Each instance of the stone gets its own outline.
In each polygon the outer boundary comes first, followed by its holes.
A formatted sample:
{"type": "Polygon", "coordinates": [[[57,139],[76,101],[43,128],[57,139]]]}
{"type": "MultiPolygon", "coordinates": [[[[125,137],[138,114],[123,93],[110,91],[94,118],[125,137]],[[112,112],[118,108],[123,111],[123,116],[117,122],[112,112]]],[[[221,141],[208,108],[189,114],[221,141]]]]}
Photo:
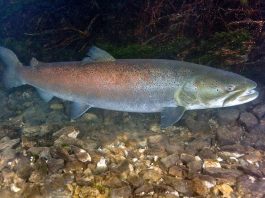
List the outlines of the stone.
{"type": "Polygon", "coordinates": [[[232,180],[242,175],[243,174],[242,171],[235,169],[228,169],[212,167],[208,167],[210,168],[205,168],[204,171],[205,174],[215,177],[224,178],[231,178],[231,180],[232,180]]]}
{"type": "Polygon", "coordinates": [[[67,127],[62,128],[54,133],[53,132],[53,137],[58,138],[63,135],[67,135],[65,136],[72,138],[77,138],[77,137],[79,133],[79,132],[75,127],[71,126],[67,126],[67,127]]]}
{"type": "Polygon", "coordinates": [[[180,162],[178,154],[172,154],[168,156],[161,159],[160,161],[166,169],[167,168],[168,168],[174,165],[175,165],[180,162]]]}
{"type": "Polygon", "coordinates": [[[64,168],[64,160],[62,159],[56,159],[52,158],[48,160],[48,163],[47,161],[49,171],[53,173],[56,173],[60,170],[64,168]]]}
{"type": "Polygon", "coordinates": [[[17,145],[20,141],[20,138],[15,139],[11,139],[8,137],[3,137],[0,141],[0,151],[7,149],[10,149],[17,145]]]}
{"type": "Polygon", "coordinates": [[[216,196],[218,196],[221,192],[222,197],[227,198],[232,198],[232,196],[233,190],[231,186],[227,184],[219,184],[221,185],[217,185],[215,186],[213,191],[216,196]]]}
{"type": "Polygon", "coordinates": [[[192,180],[193,186],[193,188],[194,192],[201,196],[205,197],[216,184],[216,183],[215,179],[209,176],[199,176],[201,177],[196,177],[192,180]]]}
{"type": "Polygon", "coordinates": [[[131,186],[123,186],[125,187],[116,188],[112,189],[110,195],[111,198],[127,198],[131,197],[132,191],[130,187],[131,186]]]}
{"type": "Polygon", "coordinates": [[[227,124],[231,123],[236,122],[236,121],[239,117],[240,111],[238,109],[234,108],[225,108],[223,109],[219,109],[217,115],[218,120],[220,124],[227,124]]]}
{"type": "Polygon", "coordinates": [[[258,120],[252,113],[248,112],[244,112],[240,114],[240,116],[239,121],[244,124],[247,128],[249,130],[256,126],[258,124],[258,120]]]}
{"type": "Polygon", "coordinates": [[[162,177],[164,178],[164,182],[168,185],[173,187],[177,192],[182,193],[186,196],[192,196],[194,193],[192,183],[192,181],[188,180],[178,179],[174,177],[168,176],[164,176],[166,177],[162,177]]]}
{"type": "Polygon", "coordinates": [[[145,184],[135,189],[134,194],[139,196],[143,196],[149,193],[154,191],[153,186],[150,184],[145,184]]]}
{"type": "Polygon", "coordinates": [[[183,178],[184,174],[183,169],[181,167],[175,166],[171,166],[169,169],[168,173],[170,173],[168,174],[176,177],[183,178]]]}
{"type": "Polygon", "coordinates": [[[151,182],[155,182],[159,181],[162,177],[162,170],[158,168],[154,169],[151,169],[143,171],[143,179],[146,180],[150,181],[151,182]]]}
{"type": "Polygon", "coordinates": [[[185,164],[189,163],[190,162],[195,160],[195,156],[185,153],[182,153],[180,156],[180,160],[185,164]]]}
{"type": "Polygon", "coordinates": [[[194,175],[200,172],[201,172],[202,168],[202,160],[199,158],[200,159],[196,159],[192,161],[187,164],[189,175],[194,175]]]}
{"type": "Polygon", "coordinates": [[[265,195],[265,190],[264,192],[265,186],[265,180],[259,180],[254,177],[246,175],[239,177],[237,183],[236,187],[239,194],[244,197],[248,197],[263,198],[265,195]]]}
{"type": "Polygon", "coordinates": [[[261,104],[257,105],[254,109],[253,107],[253,110],[252,110],[255,115],[259,118],[261,119],[265,114],[265,104],[261,104]]]}
{"type": "Polygon", "coordinates": [[[205,161],[204,159],[203,165],[203,169],[212,168],[221,168],[221,165],[217,160],[207,159],[205,161]]]}
{"type": "Polygon", "coordinates": [[[241,139],[244,133],[241,127],[237,126],[226,126],[222,127],[219,127],[217,130],[216,134],[216,138],[219,144],[223,146],[224,145],[234,144],[241,141],[241,139]]]}
{"type": "Polygon", "coordinates": [[[185,123],[188,129],[193,132],[209,132],[210,130],[210,128],[208,122],[205,120],[195,120],[195,119],[191,117],[187,117],[189,118],[185,119],[185,123]]]}
{"type": "Polygon", "coordinates": [[[108,169],[107,164],[107,162],[105,158],[103,157],[102,156],[98,162],[97,161],[96,170],[99,172],[103,172],[107,170],[108,169]]]}
{"type": "Polygon", "coordinates": [[[264,145],[265,139],[265,133],[263,132],[255,131],[251,131],[251,132],[247,134],[245,138],[242,142],[243,145],[248,146],[255,147],[253,148],[259,149],[265,151],[265,143],[264,145]]]}
{"type": "Polygon", "coordinates": [[[72,146],[72,151],[73,149],[74,153],[78,160],[85,163],[86,162],[91,162],[91,157],[89,153],[85,150],[77,147],[76,146],[72,146]]]}

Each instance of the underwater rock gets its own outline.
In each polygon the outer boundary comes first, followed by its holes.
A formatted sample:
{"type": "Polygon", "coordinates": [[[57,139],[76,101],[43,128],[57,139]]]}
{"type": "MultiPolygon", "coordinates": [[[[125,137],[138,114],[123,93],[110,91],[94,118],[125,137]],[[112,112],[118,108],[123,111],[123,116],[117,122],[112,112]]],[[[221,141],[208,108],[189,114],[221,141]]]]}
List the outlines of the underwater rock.
{"type": "Polygon", "coordinates": [[[192,196],[194,193],[192,183],[192,181],[188,180],[178,179],[174,177],[169,176],[165,176],[164,178],[164,182],[168,185],[172,186],[176,191],[185,195],[186,196],[192,196]]]}
{"type": "Polygon", "coordinates": [[[183,168],[182,168],[178,166],[171,166],[168,171],[168,174],[174,176],[178,178],[183,178],[185,174],[183,168]]]}
{"type": "Polygon", "coordinates": [[[195,119],[191,117],[187,117],[189,118],[185,119],[185,123],[188,129],[192,132],[209,132],[210,130],[210,128],[208,124],[208,121],[204,120],[195,120],[195,119]]]}
{"type": "Polygon", "coordinates": [[[17,151],[14,149],[9,148],[4,150],[0,153],[0,171],[5,167],[7,166],[9,162],[15,159],[17,151]]]}
{"type": "Polygon", "coordinates": [[[240,195],[244,197],[248,197],[263,198],[265,195],[265,190],[264,192],[265,186],[265,181],[263,180],[257,179],[254,177],[246,175],[239,177],[237,183],[236,187],[239,194],[240,195]]]}
{"type": "Polygon", "coordinates": [[[52,158],[47,161],[48,168],[51,173],[58,173],[58,171],[64,168],[64,160],[62,159],[56,159],[52,158]]]}
{"type": "Polygon", "coordinates": [[[252,110],[255,115],[259,118],[261,119],[265,114],[265,104],[261,104],[257,105],[254,109],[253,107],[253,110],[252,110]]]}
{"type": "Polygon", "coordinates": [[[221,178],[230,178],[234,179],[242,175],[243,173],[240,171],[236,169],[227,169],[215,167],[207,167],[209,168],[204,168],[204,173],[211,176],[221,178]]]}
{"type": "Polygon", "coordinates": [[[44,123],[47,116],[47,109],[43,107],[39,106],[33,106],[24,111],[22,115],[23,117],[24,122],[29,125],[39,125],[44,123]]]}
{"type": "Polygon", "coordinates": [[[20,143],[20,138],[15,139],[11,139],[8,137],[2,137],[4,138],[0,139],[0,151],[2,151],[6,149],[10,149],[17,145],[18,145],[19,141],[20,143]]]}
{"type": "Polygon", "coordinates": [[[248,146],[255,147],[253,148],[259,149],[265,151],[265,143],[264,145],[265,139],[265,133],[261,131],[252,130],[251,133],[249,133],[247,134],[245,139],[242,142],[243,145],[248,146]]]}
{"type": "Polygon", "coordinates": [[[200,172],[201,172],[202,168],[202,159],[201,161],[200,157],[196,156],[195,158],[196,159],[187,163],[188,171],[189,175],[194,175],[200,172]]]}
{"type": "Polygon", "coordinates": [[[146,180],[150,181],[151,182],[158,182],[162,177],[162,170],[159,168],[155,167],[155,169],[151,169],[145,170],[143,172],[143,179],[146,180]]]}
{"type": "Polygon", "coordinates": [[[53,137],[58,138],[63,135],[65,135],[71,138],[77,138],[77,137],[79,133],[79,129],[78,131],[75,127],[71,126],[66,126],[68,127],[64,127],[54,133],[53,132],[53,137]]]}
{"type": "Polygon", "coordinates": [[[112,189],[111,192],[110,197],[113,198],[130,198],[132,193],[132,191],[130,187],[131,186],[123,186],[125,187],[116,188],[112,189]]]}
{"type": "Polygon", "coordinates": [[[239,121],[243,123],[245,126],[246,124],[247,129],[249,130],[256,126],[258,124],[258,120],[252,113],[248,112],[244,112],[240,114],[240,116],[239,121]]]}
{"type": "Polygon", "coordinates": [[[227,198],[231,198],[233,197],[232,193],[234,192],[232,188],[229,184],[223,183],[224,184],[219,184],[214,187],[213,191],[216,197],[217,196],[221,194],[222,197],[227,198]]]}
{"type": "Polygon", "coordinates": [[[97,163],[96,167],[96,171],[100,173],[106,171],[108,169],[107,164],[107,162],[105,158],[103,157],[101,157],[99,161],[97,163]]]}
{"type": "Polygon", "coordinates": [[[201,175],[202,176],[195,177],[192,181],[193,189],[195,193],[199,195],[204,197],[210,192],[211,188],[212,188],[216,185],[216,181],[213,177],[201,175]]]}
{"type": "Polygon", "coordinates": [[[161,159],[160,161],[163,165],[164,166],[167,168],[169,168],[174,165],[177,165],[180,161],[178,154],[172,154],[168,156],[161,159]]]}
{"type": "Polygon", "coordinates": [[[241,127],[237,126],[223,126],[218,128],[216,134],[216,138],[219,144],[223,146],[224,145],[234,144],[241,141],[241,139],[244,133],[241,127]]]}
{"type": "Polygon", "coordinates": [[[219,109],[217,115],[218,120],[220,124],[228,124],[236,121],[239,117],[240,111],[238,109],[234,108],[226,108],[224,109],[219,109]]]}
{"type": "Polygon", "coordinates": [[[88,152],[83,149],[81,149],[75,146],[71,146],[74,153],[78,160],[82,162],[91,162],[91,157],[88,152]]]}

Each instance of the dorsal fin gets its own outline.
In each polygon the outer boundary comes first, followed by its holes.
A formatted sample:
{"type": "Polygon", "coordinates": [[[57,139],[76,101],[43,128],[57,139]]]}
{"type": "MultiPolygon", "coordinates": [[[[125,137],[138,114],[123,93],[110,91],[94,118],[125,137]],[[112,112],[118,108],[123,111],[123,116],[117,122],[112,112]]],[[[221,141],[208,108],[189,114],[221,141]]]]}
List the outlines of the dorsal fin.
{"type": "Polygon", "coordinates": [[[37,67],[39,63],[39,61],[34,57],[33,56],[30,62],[30,66],[33,67],[37,67]]]}
{"type": "Polygon", "coordinates": [[[82,61],[83,63],[100,62],[108,62],[115,61],[115,58],[112,56],[107,52],[97,47],[93,46],[89,49],[89,50],[87,54],[87,58],[86,56],[82,61]]]}

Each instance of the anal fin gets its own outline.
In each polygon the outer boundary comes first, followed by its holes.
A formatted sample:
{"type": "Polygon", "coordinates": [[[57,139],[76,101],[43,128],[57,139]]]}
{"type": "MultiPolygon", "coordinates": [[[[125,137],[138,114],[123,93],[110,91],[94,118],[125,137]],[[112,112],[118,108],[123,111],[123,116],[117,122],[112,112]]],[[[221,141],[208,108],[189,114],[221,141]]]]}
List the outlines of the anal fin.
{"type": "Polygon", "coordinates": [[[87,104],[81,103],[73,102],[71,105],[70,115],[71,119],[76,119],[86,112],[90,107],[91,109],[91,106],[87,104]]]}
{"type": "Polygon", "coordinates": [[[165,128],[170,126],[179,121],[183,115],[185,111],[185,108],[180,106],[178,107],[167,107],[163,108],[162,112],[161,113],[161,128],[165,128]]]}

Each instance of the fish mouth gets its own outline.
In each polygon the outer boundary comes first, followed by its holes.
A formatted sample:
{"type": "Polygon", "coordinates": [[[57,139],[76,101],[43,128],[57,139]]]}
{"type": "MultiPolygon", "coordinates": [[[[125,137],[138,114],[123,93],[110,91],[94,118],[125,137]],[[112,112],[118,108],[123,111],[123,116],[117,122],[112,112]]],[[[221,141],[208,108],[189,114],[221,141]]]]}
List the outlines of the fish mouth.
{"type": "Polygon", "coordinates": [[[223,104],[223,106],[231,106],[243,104],[251,101],[256,99],[259,95],[259,93],[256,89],[256,85],[246,90],[242,91],[237,91],[235,92],[231,95],[226,98],[223,104]]]}

